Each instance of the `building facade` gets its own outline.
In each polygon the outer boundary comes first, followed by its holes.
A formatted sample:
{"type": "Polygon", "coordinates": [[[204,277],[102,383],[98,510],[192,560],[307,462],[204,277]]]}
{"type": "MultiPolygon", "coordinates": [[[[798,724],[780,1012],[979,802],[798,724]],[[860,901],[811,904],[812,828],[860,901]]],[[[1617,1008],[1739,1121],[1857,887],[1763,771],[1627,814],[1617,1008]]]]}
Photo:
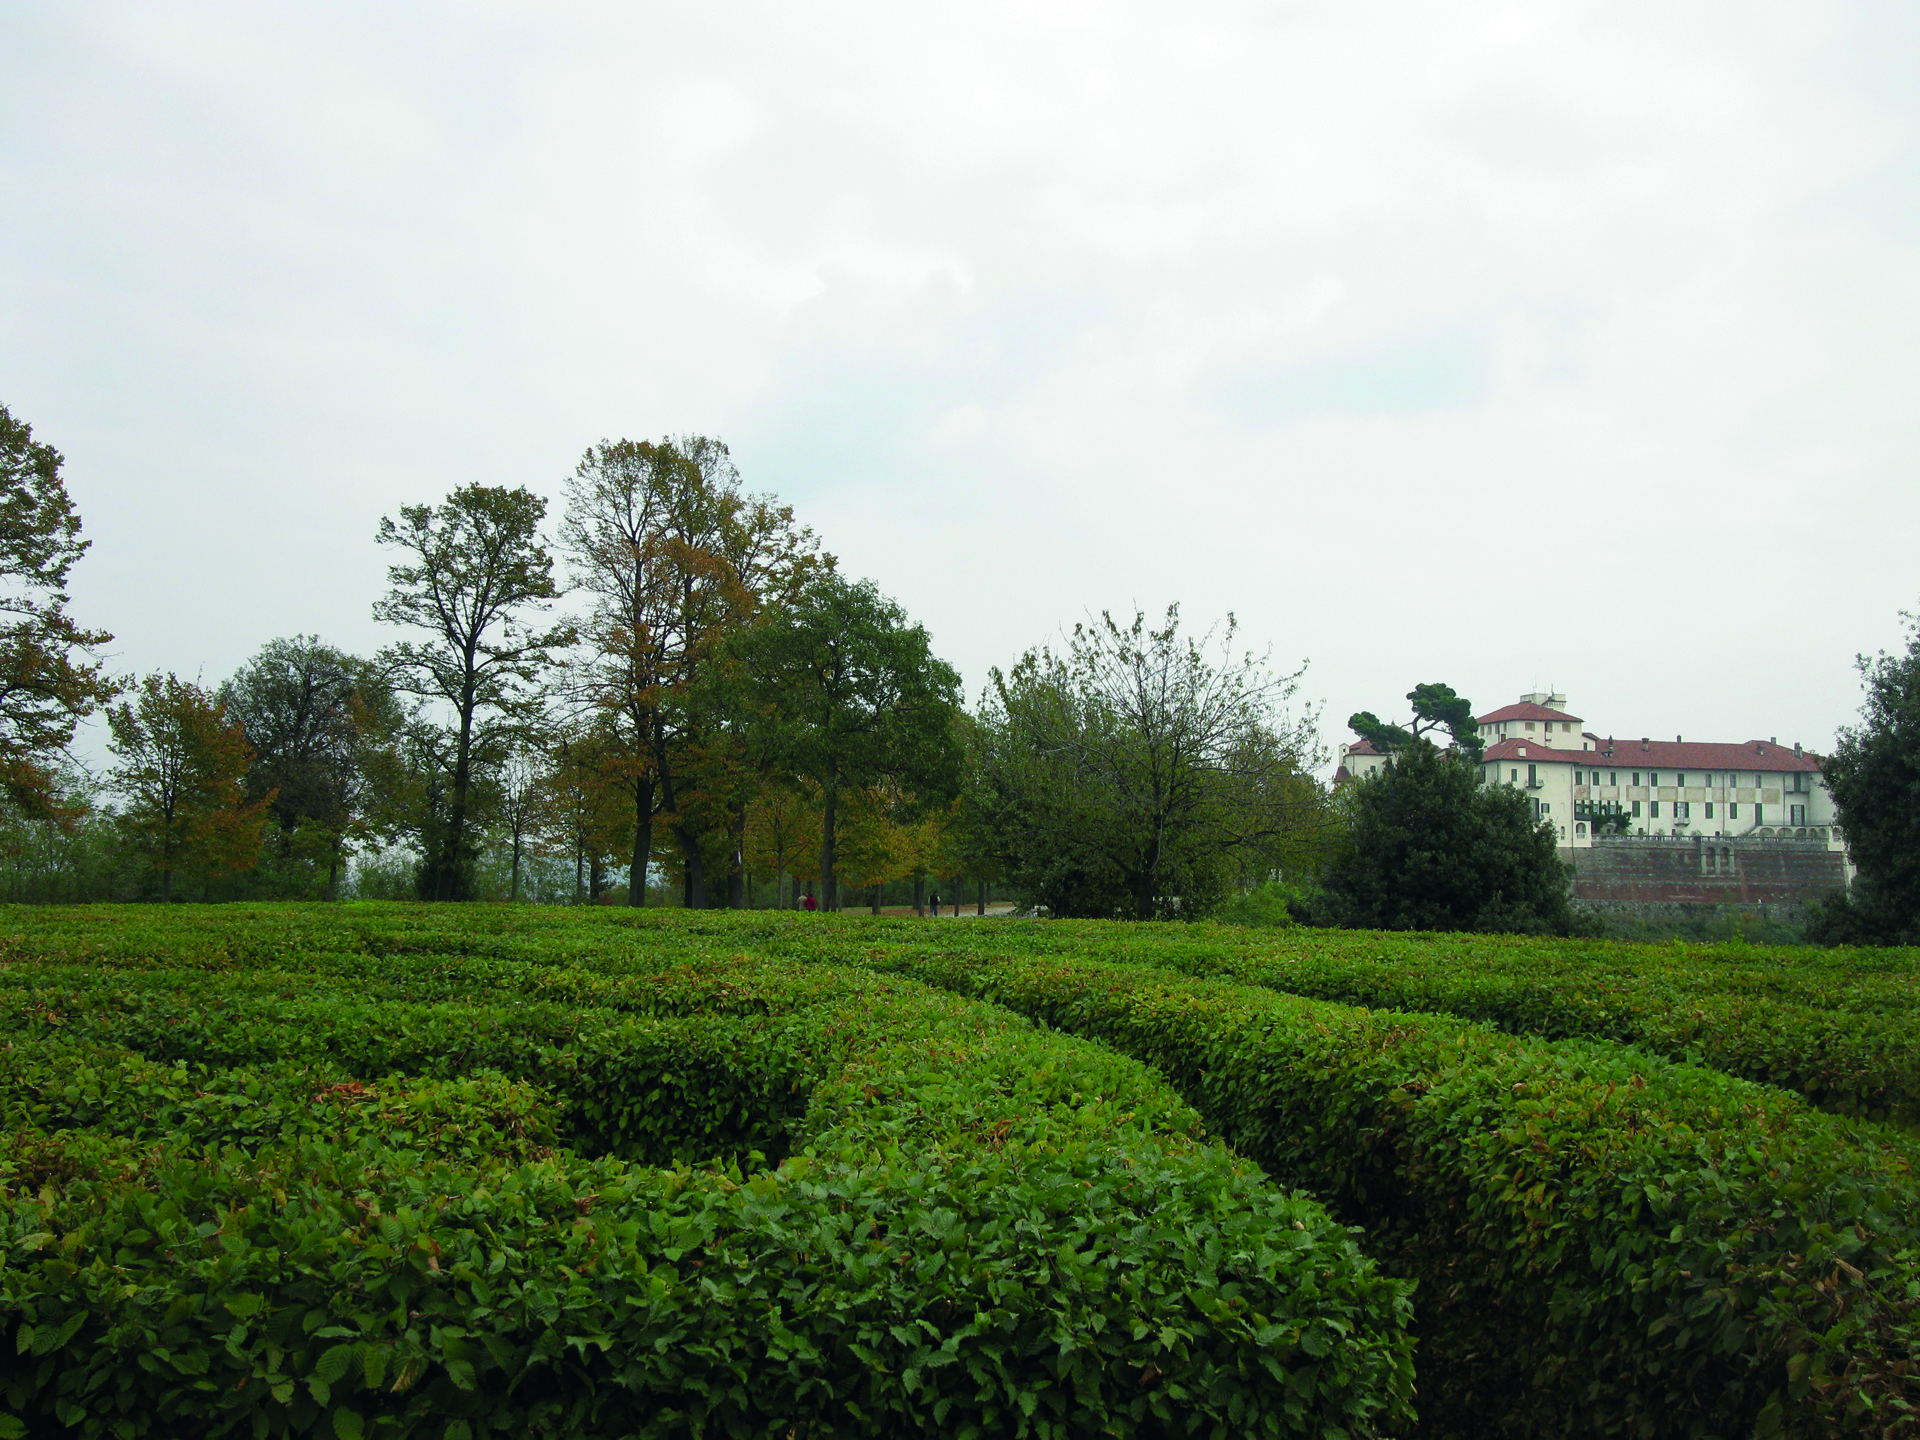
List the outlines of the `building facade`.
{"type": "MultiPolygon", "coordinates": [[[[1527,795],[1536,816],[1554,825],[1564,858],[1575,866],[1575,896],[1600,902],[1679,904],[1796,904],[1843,887],[1851,880],[1844,845],[1818,759],[1797,744],[1783,746],[1773,739],[1730,743],[1601,736],[1569,711],[1565,695],[1535,692],[1479,718],[1483,783],[1518,788],[1527,795]]],[[[1336,780],[1368,776],[1388,762],[1368,742],[1342,746],[1336,780]]]]}

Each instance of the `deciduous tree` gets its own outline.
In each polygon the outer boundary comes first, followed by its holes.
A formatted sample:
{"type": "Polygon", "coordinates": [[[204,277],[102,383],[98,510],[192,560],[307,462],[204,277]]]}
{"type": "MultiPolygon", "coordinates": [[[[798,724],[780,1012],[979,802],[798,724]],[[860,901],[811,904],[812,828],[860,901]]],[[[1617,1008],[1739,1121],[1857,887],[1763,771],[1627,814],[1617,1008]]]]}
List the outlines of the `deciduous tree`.
{"type": "Polygon", "coordinates": [[[592,598],[581,687],[587,700],[614,724],[613,739],[626,755],[620,769],[633,805],[629,902],[644,904],[646,870],[656,823],[668,824],[678,848],[690,906],[708,904],[709,851],[738,846],[748,784],[736,773],[742,759],[730,687],[718,683],[724,637],[746,624],[764,601],[790,593],[807,575],[832,566],[810,532],[768,497],[745,494],[724,443],[694,435],[656,442],[606,441],[586,453],[572,478],[562,536],[577,585],[592,598]]]}
{"type": "Polygon", "coordinates": [[[112,640],[108,632],[83,628],[66,613],[68,572],[89,546],[61,478],[62,456],[52,446],[34,440],[31,427],[0,405],[0,788],[25,814],[44,817],[55,809],[56,770],[79,722],[117,694],[120,686],[105,674],[103,662],[81,657],[112,640]]]}
{"type": "Polygon", "coordinates": [[[962,758],[958,735],[958,676],[951,667],[933,655],[927,634],[869,582],[854,584],[831,572],[808,579],[788,603],[770,609],[763,623],[740,635],[734,652],[743,666],[742,692],[761,719],[755,734],[756,751],[771,765],[809,784],[820,797],[822,834],[819,868],[824,908],[837,909],[837,830],[844,796],[890,780],[928,801],[951,799],[959,786],[962,758]]]}
{"type": "Polygon", "coordinates": [[[271,641],[218,690],[228,717],[240,724],[255,755],[245,782],[251,800],[273,793],[271,812],[283,858],[302,848],[312,851],[326,871],[326,896],[333,897],[367,798],[366,751],[397,724],[398,714],[389,689],[373,666],[309,635],[271,641]]]}
{"type": "Polygon", "coordinates": [[[122,819],[129,837],[160,874],[162,901],[170,899],[175,871],[206,877],[250,869],[256,864],[273,794],[249,802],[243,784],[252,754],[240,725],[228,719],[218,701],[195,685],[155,673],[140,681],[133,699],[109,708],[110,748],[116,759],[111,780],[127,803],[122,819]]]}
{"type": "Polygon", "coordinates": [[[499,748],[500,732],[537,700],[533,687],[557,647],[572,641],[570,627],[532,624],[557,596],[549,554],[538,533],[546,502],[527,489],[475,485],[456,489],[441,506],[404,506],[398,520],[383,518],[376,539],[406,557],[389,568],[390,592],[373,608],[376,620],[426,631],[426,640],[394,645],[383,658],[397,688],[451,710],[451,747],[444,826],[425,858],[427,899],[464,899],[472,845],[469,810],[477,763],[499,748]]]}
{"type": "Polygon", "coordinates": [[[1009,674],[995,670],[973,737],[976,760],[968,801],[970,844],[1030,902],[1060,915],[1138,917],[1204,915],[1242,873],[1266,871],[1318,843],[1327,822],[1324,798],[1309,774],[1319,755],[1313,712],[1289,709],[1302,672],[1275,675],[1260,658],[1233,653],[1234,621],[1198,641],[1180,635],[1177,607],[1171,607],[1161,628],[1152,629],[1139,612],[1124,626],[1108,615],[1076,627],[1063,656],[1043,647],[1029,652],[1009,674]]]}

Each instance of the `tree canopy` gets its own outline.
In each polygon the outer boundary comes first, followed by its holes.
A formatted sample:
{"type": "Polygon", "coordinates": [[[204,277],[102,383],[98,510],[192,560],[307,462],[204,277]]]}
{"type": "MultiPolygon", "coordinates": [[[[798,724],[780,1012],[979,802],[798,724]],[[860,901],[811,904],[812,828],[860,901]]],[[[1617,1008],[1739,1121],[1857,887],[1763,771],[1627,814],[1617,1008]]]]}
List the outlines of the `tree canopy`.
{"type": "Polygon", "coordinates": [[[892,780],[923,803],[951,800],[959,787],[962,757],[958,735],[959,681],[955,670],[933,655],[928,634],[869,582],[853,583],[830,571],[809,578],[787,604],[770,608],[763,622],[740,635],[733,652],[743,668],[743,691],[760,716],[753,733],[755,748],[767,765],[809,785],[819,797],[822,818],[819,873],[825,907],[837,908],[837,832],[843,800],[851,793],[892,780]]]}
{"type": "Polygon", "coordinates": [[[1161,627],[1152,629],[1139,611],[1124,626],[1108,614],[1076,627],[1061,655],[1044,646],[1031,651],[1007,674],[995,669],[973,737],[975,762],[968,828],[984,860],[1030,901],[1057,915],[1148,917],[1204,914],[1236,884],[1262,880],[1289,863],[1313,863],[1327,835],[1325,800],[1309,773],[1320,757],[1313,714],[1288,711],[1303,671],[1275,675],[1261,659],[1234,654],[1235,622],[1196,640],[1180,634],[1178,607],[1170,607],[1161,627]]]}
{"type": "Polygon", "coordinates": [[[1857,657],[1867,693],[1858,725],[1845,728],[1824,770],[1849,855],[1858,872],[1850,891],[1823,902],[1809,929],[1810,938],[1837,943],[1920,944],[1920,616],[1908,614],[1909,642],[1904,654],[1857,657]]]}
{"type": "Polygon", "coordinates": [[[0,791],[29,815],[47,815],[55,806],[56,776],[62,754],[73,739],[77,723],[116,695],[121,687],[105,673],[103,662],[81,658],[112,640],[110,633],[81,627],[66,613],[68,572],[89,546],[61,478],[62,456],[51,446],[34,440],[31,427],[0,405],[0,791]]]}
{"type": "Polygon", "coordinates": [[[376,620],[426,631],[426,640],[399,642],[382,657],[397,688],[452,710],[445,821],[432,851],[424,857],[423,894],[433,900],[463,898],[471,859],[468,814],[477,760],[503,757],[506,737],[498,721],[512,722],[535,698],[531,691],[555,648],[572,641],[570,626],[535,627],[528,622],[557,598],[549,552],[538,536],[546,502],[526,489],[473,485],[456,489],[440,506],[404,506],[399,521],[383,517],[376,540],[402,552],[404,558],[389,567],[390,592],[373,607],[376,620]]]}
{"type": "Polygon", "coordinates": [[[1414,716],[1407,726],[1392,725],[1366,710],[1349,716],[1348,726],[1384,756],[1413,747],[1418,740],[1443,729],[1451,736],[1454,746],[1470,764],[1478,764],[1485,753],[1471,703],[1442,682],[1416,685],[1407,695],[1414,716]]]}
{"type": "Polygon", "coordinates": [[[1348,849],[1324,874],[1325,903],[1313,918],[1355,928],[1564,934],[1573,931],[1569,867],[1558,858],[1556,833],[1551,823],[1537,819],[1524,792],[1505,786],[1483,784],[1477,766],[1456,753],[1443,753],[1424,737],[1398,749],[1386,767],[1343,788],[1342,800],[1349,822],[1348,849]]]}

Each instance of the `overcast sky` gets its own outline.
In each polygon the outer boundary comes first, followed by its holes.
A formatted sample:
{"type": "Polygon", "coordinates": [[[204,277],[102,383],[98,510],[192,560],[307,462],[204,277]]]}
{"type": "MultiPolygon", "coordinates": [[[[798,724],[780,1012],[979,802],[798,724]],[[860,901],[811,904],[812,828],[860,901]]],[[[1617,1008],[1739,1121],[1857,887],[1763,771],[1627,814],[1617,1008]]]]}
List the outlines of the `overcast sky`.
{"type": "Polygon", "coordinates": [[[976,695],[988,671],[1091,611],[1180,604],[1197,625],[1236,611],[1247,641],[1307,673],[1336,741],[1350,710],[1400,711],[1414,682],[1449,681],[1485,710],[1550,684],[1600,733],[1827,742],[1859,705],[1853,654],[1896,644],[1920,594],[1920,13],[1909,3],[1617,3],[1005,4],[187,4],[9,0],[0,23],[0,398],[60,450],[94,550],[75,574],[78,617],[113,630],[116,668],[223,677],[269,637],[309,631],[366,651],[388,639],[368,614],[384,583],[378,517],[468,482],[529,485],[555,499],[583,448],[601,438],[706,431],[727,440],[749,485],[788,500],[856,576],[870,576],[926,625],[976,695]]]}

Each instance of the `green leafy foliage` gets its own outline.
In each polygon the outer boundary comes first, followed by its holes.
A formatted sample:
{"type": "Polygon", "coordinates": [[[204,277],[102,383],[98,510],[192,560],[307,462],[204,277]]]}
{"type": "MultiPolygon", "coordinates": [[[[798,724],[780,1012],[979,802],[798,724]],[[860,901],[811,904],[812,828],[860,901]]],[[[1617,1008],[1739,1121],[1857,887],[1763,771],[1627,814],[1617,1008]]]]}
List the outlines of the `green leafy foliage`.
{"type": "Polygon", "coordinates": [[[926,951],[891,962],[927,980],[994,1001],[1155,1064],[1231,1142],[1278,1177],[1312,1187],[1367,1230],[1369,1248],[1390,1270],[1419,1278],[1422,1411],[1429,1433],[1456,1435],[1883,1435],[1909,1428],[1915,1400],[1920,1243],[1913,1151],[1886,1131],[1823,1117],[1783,1093],[1604,1043],[1521,1040],[1450,1017],[1364,1011],[1146,967],[1068,958],[960,959],[926,951]]]}
{"type": "Polygon", "coordinates": [[[1349,848],[1323,874],[1325,901],[1310,918],[1320,922],[1366,928],[1568,934],[1573,928],[1568,867],[1559,860],[1552,824],[1537,819],[1526,796],[1516,789],[1482,784],[1478,768],[1419,739],[1397,753],[1391,765],[1346,789],[1351,831],[1349,848]]]}
{"type": "Polygon", "coordinates": [[[1905,654],[1858,659],[1867,694],[1859,726],[1845,728],[1824,773],[1858,874],[1852,888],[1824,901],[1809,931],[1810,938],[1827,942],[1912,945],[1920,942],[1920,617],[1909,615],[1910,639],[1905,654]]]}
{"type": "Polygon", "coordinates": [[[0,1411],[20,1435],[1073,1435],[1203,1433],[1361,1437],[1396,1430],[1411,1412],[1407,1285],[1378,1275],[1344,1228],[1205,1137],[1198,1115],[1137,1062],[972,1002],[785,943],[851,935],[828,918],[418,908],[236,907],[13,912],[0,939],[0,1112],[0,1411]]]}

